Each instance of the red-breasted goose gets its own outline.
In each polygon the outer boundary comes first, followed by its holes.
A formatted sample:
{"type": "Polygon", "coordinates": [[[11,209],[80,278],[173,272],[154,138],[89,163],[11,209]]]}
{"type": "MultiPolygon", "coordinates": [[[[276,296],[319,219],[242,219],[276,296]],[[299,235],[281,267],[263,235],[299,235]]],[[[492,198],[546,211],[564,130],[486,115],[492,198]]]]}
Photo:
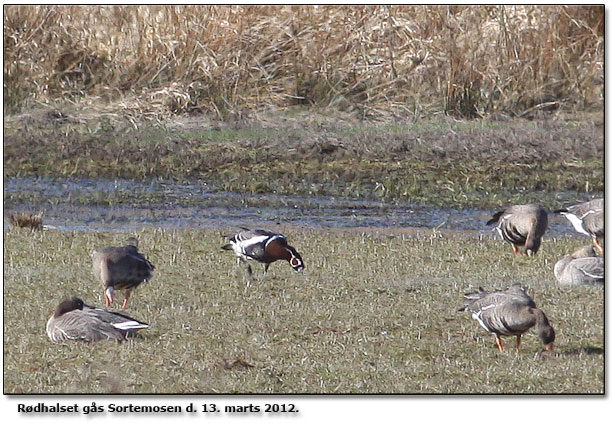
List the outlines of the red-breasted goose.
{"type": "Polygon", "coordinates": [[[253,260],[265,264],[265,274],[271,263],[280,260],[286,260],[295,271],[300,272],[305,268],[305,266],[301,256],[292,246],[288,245],[287,238],[283,235],[263,229],[250,230],[246,229],[229,237],[229,243],[221,247],[225,250],[232,250],[238,258],[238,263],[243,262],[247,263],[247,271],[249,276],[253,275],[250,264],[246,260],[253,260]]]}

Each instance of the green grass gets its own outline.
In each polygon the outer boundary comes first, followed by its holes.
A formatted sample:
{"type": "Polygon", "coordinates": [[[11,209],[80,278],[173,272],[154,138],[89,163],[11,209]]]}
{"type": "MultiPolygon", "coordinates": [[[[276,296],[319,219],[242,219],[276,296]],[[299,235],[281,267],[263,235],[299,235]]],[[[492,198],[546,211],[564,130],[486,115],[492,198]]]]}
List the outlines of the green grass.
{"type": "Polygon", "coordinates": [[[4,177],[33,175],[59,177],[196,179],[206,181],[213,189],[237,192],[312,195],[326,195],[356,199],[382,199],[386,201],[407,201],[443,207],[467,208],[495,208],[512,203],[542,202],[560,208],[559,192],[602,192],[604,188],[603,132],[598,114],[575,121],[570,119],[533,122],[523,120],[503,121],[456,121],[444,118],[412,123],[404,121],[394,124],[359,124],[346,120],[325,119],[320,114],[307,112],[294,116],[289,111],[284,115],[265,116],[270,121],[265,129],[257,119],[235,128],[225,124],[198,121],[185,123],[169,122],[163,127],[144,122],[137,129],[117,123],[99,127],[102,118],[89,123],[57,122],[45,117],[12,118],[5,123],[4,154],[4,177]]]}
{"type": "Polygon", "coordinates": [[[62,297],[77,295],[89,303],[101,304],[101,287],[92,275],[90,253],[94,248],[121,243],[129,234],[45,231],[39,232],[15,229],[4,231],[4,393],[467,393],[604,393],[604,289],[597,287],[559,288],[551,271],[556,259],[586,242],[584,238],[558,239],[545,237],[541,251],[533,258],[514,257],[509,246],[490,236],[480,240],[478,233],[438,233],[423,231],[284,231],[307,263],[304,275],[297,274],[285,263],[274,263],[264,279],[262,266],[254,266],[258,278],[247,288],[243,268],[238,268],[233,254],[219,250],[222,241],[219,231],[172,231],[152,230],[137,232],[142,250],[157,267],[153,280],[135,291],[129,313],[152,324],[140,337],[121,344],[110,342],[52,344],[45,334],[45,323],[62,297]],[[506,340],[507,351],[498,354],[493,337],[478,326],[468,313],[456,312],[463,303],[462,293],[481,285],[487,289],[504,288],[517,281],[529,286],[531,295],[549,318],[557,333],[554,355],[545,355],[534,330],[525,335],[520,356],[513,351],[514,339],[506,340]],[[226,369],[222,363],[240,359],[255,367],[226,369]]]}

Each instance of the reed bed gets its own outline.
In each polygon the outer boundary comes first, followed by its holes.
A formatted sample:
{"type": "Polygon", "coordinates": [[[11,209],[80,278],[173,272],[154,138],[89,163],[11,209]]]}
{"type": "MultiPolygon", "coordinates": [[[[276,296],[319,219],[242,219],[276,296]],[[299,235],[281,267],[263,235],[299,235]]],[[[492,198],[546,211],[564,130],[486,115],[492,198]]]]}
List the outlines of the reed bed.
{"type": "Polygon", "coordinates": [[[440,112],[466,118],[494,115],[527,116],[542,110],[582,110],[602,107],[604,92],[604,6],[247,6],[4,6],[4,107],[10,113],[17,113],[36,105],[74,104],[78,109],[127,118],[160,120],[176,114],[204,114],[227,120],[240,119],[256,110],[302,105],[332,108],[367,119],[431,116],[440,112]]]}

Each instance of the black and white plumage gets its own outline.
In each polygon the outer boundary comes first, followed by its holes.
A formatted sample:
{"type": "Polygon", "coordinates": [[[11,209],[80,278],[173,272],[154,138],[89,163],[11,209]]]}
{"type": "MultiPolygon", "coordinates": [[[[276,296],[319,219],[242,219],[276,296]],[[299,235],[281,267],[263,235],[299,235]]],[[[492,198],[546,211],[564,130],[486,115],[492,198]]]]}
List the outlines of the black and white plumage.
{"type": "Polygon", "coordinates": [[[605,276],[604,271],[604,258],[596,254],[592,245],[580,248],[572,254],[564,257],[557,262],[554,267],[554,274],[556,278],[561,285],[603,284],[605,276]]]}
{"type": "Polygon", "coordinates": [[[490,225],[497,223],[496,229],[502,239],[510,243],[515,254],[519,254],[519,247],[524,247],[526,256],[531,256],[535,255],[540,247],[542,238],[548,226],[548,215],[546,209],[536,204],[527,204],[525,205],[514,205],[494,214],[492,218],[485,224],[490,225]]]}
{"type": "Polygon", "coordinates": [[[536,307],[535,303],[520,284],[515,284],[506,290],[502,291],[486,291],[481,288],[477,291],[465,294],[466,301],[464,306],[459,311],[469,311],[483,328],[494,334],[499,352],[503,351],[501,336],[517,336],[516,350],[519,354],[522,334],[535,325],[539,336],[547,351],[552,351],[555,338],[555,332],[544,313],[536,307]]]}
{"type": "Polygon", "coordinates": [[[110,340],[123,341],[140,329],[149,328],[148,324],[141,322],[126,315],[87,305],[81,299],[74,297],[61,302],[54,313],[47,322],[46,329],[47,335],[52,341],[57,342],[68,340],[81,340],[89,342],[94,342],[102,340],[110,340]]]}
{"type": "Polygon", "coordinates": [[[155,266],[138,251],[138,240],[135,238],[129,238],[126,245],[122,247],[107,247],[96,251],[92,254],[93,270],[95,276],[101,280],[104,288],[104,297],[106,306],[112,305],[114,298],[115,289],[126,290],[125,298],[122,304],[122,309],[127,308],[129,299],[132,291],[143,282],[150,280],[153,276],[155,266]]]}
{"type": "MultiPolygon", "coordinates": [[[[285,236],[271,231],[261,229],[251,230],[244,228],[245,230],[237,233],[228,238],[230,243],[221,247],[225,250],[232,250],[238,258],[239,263],[249,260],[254,260],[265,264],[265,273],[272,262],[280,260],[286,260],[295,271],[301,272],[305,266],[301,256],[293,247],[289,245],[285,236]]],[[[251,267],[247,262],[247,271],[250,276],[252,273],[251,267]]]]}
{"type": "Polygon", "coordinates": [[[568,207],[564,209],[555,210],[554,213],[558,213],[566,217],[573,226],[576,231],[591,237],[594,246],[598,252],[603,256],[604,250],[599,240],[604,238],[604,199],[600,198],[568,207]]]}

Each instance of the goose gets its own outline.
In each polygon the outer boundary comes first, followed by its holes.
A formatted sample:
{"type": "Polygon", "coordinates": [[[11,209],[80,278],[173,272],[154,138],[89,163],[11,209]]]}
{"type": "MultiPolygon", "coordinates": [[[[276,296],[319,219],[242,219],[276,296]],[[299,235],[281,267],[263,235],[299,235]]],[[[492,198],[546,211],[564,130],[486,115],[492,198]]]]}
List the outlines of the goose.
{"type": "Polygon", "coordinates": [[[127,239],[127,245],[120,247],[108,247],[97,250],[92,254],[93,268],[94,275],[101,280],[104,288],[104,297],[106,307],[111,306],[114,300],[114,291],[117,289],[126,291],[124,300],[122,304],[122,309],[126,309],[131,295],[132,290],[139,286],[142,282],[150,280],[153,276],[154,265],[141,254],[138,251],[138,240],[132,237],[127,239]]]}
{"type": "Polygon", "coordinates": [[[555,332],[544,313],[539,309],[523,287],[519,284],[515,284],[506,290],[496,291],[485,291],[480,286],[478,291],[465,294],[466,301],[464,306],[458,310],[470,312],[483,328],[494,334],[498,350],[503,353],[503,347],[501,336],[516,336],[516,351],[519,355],[522,333],[535,326],[538,334],[547,351],[553,351],[553,343],[555,339],[555,332]]]}
{"type": "Polygon", "coordinates": [[[554,213],[558,213],[566,217],[573,226],[576,231],[591,237],[593,245],[600,254],[604,256],[604,249],[599,240],[604,238],[604,198],[599,198],[593,200],[568,207],[563,209],[555,210],[554,213]]]}
{"type": "Polygon", "coordinates": [[[288,244],[287,239],[284,235],[266,230],[260,229],[251,230],[244,228],[244,230],[229,237],[229,243],[221,247],[224,250],[233,250],[237,258],[238,263],[243,262],[247,263],[247,272],[250,277],[253,273],[250,265],[246,260],[253,260],[265,264],[265,274],[271,263],[280,260],[286,260],[295,271],[300,272],[305,268],[305,266],[301,256],[293,247],[288,244]]]}
{"type": "Polygon", "coordinates": [[[572,254],[564,257],[557,262],[554,267],[554,275],[561,285],[599,284],[604,283],[604,258],[600,256],[595,252],[594,248],[590,245],[581,248],[577,250],[572,254]]]}
{"type": "Polygon", "coordinates": [[[46,332],[51,341],[58,342],[69,340],[81,340],[89,342],[104,340],[110,340],[123,341],[140,329],[148,328],[148,324],[141,322],[126,315],[87,305],[80,298],[74,297],[63,301],[57,306],[55,313],[49,319],[46,326],[46,332]]]}
{"type": "Polygon", "coordinates": [[[507,208],[494,214],[492,218],[485,224],[490,225],[497,223],[496,229],[502,239],[510,243],[516,255],[520,253],[519,247],[525,247],[525,255],[530,256],[534,256],[540,247],[542,237],[547,228],[548,222],[547,210],[536,204],[527,204],[525,205],[514,205],[507,208]]]}

